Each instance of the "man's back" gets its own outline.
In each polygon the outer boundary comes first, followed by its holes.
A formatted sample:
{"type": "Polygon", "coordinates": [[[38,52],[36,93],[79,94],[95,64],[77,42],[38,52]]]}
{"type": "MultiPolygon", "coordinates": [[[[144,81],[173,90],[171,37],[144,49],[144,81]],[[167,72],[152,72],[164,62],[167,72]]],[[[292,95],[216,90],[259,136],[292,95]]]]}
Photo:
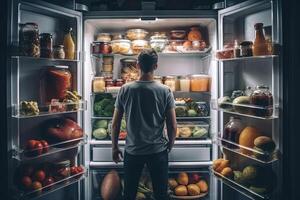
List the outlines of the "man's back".
{"type": "Polygon", "coordinates": [[[128,133],[126,141],[125,151],[133,155],[139,155],[150,154],[164,151],[167,147],[167,141],[164,135],[164,126],[166,109],[167,110],[174,107],[174,101],[172,93],[169,88],[162,84],[152,81],[137,81],[124,85],[121,90],[116,102],[116,108],[124,110],[127,126],[127,131],[128,133]]]}

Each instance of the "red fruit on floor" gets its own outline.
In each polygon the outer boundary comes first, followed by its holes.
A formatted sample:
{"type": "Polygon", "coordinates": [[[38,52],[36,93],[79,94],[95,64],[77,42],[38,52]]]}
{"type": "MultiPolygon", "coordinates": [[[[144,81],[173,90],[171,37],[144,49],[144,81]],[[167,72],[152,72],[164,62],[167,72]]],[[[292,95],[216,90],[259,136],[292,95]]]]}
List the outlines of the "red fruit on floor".
{"type": "Polygon", "coordinates": [[[38,190],[42,188],[42,186],[41,182],[37,181],[34,181],[31,186],[31,189],[34,190],[38,190]]]}
{"type": "Polygon", "coordinates": [[[49,177],[46,178],[43,182],[43,186],[47,186],[53,184],[55,182],[54,178],[49,176],[49,177]]]}
{"type": "Polygon", "coordinates": [[[46,173],[42,170],[39,170],[35,172],[33,179],[36,181],[43,182],[43,181],[46,177],[46,173]]]}
{"type": "Polygon", "coordinates": [[[43,140],[40,141],[43,147],[43,153],[47,153],[49,150],[49,145],[47,141],[43,140]]]}
{"type": "Polygon", "coordinates": [[[22,186],[27,189],[30,189],[32,184],[32,181],[30,177],[28,176],[24,176],[21,181],[22,182],[22,186]]]}

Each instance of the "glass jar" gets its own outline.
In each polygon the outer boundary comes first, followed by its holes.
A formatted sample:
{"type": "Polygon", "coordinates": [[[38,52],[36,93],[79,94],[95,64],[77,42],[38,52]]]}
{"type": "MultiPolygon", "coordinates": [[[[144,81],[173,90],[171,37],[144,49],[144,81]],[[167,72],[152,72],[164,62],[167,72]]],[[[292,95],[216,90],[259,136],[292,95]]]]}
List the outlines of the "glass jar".
{"type": "Polygon", "coordinates": [[[130,40],[141,40],[145,39],[148,34],[149,33],[145,30],[143,29],[129,29],[126,33],[126,37],[130,40]]]}
{"type": "Polygon", "coordinates": [[[240,56],[242,57],[246,57],[253,56],[253,49],[252,51],[253,43],[250,41],[244,41],[240,43],[240,56]]]}
{"type": "Polygon", "coordinates": [[[125,54],[129,53],[129,52],[131,48],[131,42],[130,40],[120,39],[118,40],[114,40],[111,42],[112,48],[112,52],[115,53],[125,54]]]}
{"type": "Polygon", "coordinates": [[[154,32],[152,36],[150,38],[151,40],[160,39],[167,39],[167,37],[166,32],[154,32]]]}
{"type": "Polygon", "coordinates": [[[19,33],[20,37],[20,44],[19,42],[20,50],[21,54],[25,56],[38,57],[40,57],[40,49],[39,30],[38,25],[35,23],[28,23],[24,24],[20,24],[20,29],[19,33]]]}
{"type": "Polygon", "coordinates": [[[121,69],[121,78],[126,82],[128,82],[133,81],[138,79],[139,75],[139,71],[136,66],[137,62],[137,59],[133,58],[124,58],[120,60],[121,64],[122,64],[121,69]]]}
{"type": "Polygon", "coordinates": [[[113,33],[112,35],[112,39],[115,40],[117,40],[124,39],[124,35],[120,33],[113,33]]]}
{"type": "Polygon", "coordinates": [[[187,92],[191,91],[190,90],[190,79],[187,77],[181,77],[179,81],[180,81],[180,91],[187,92]]]}
{"type": "Polygon", "coordinates": [[[176,86],[174,85],[176,85],[175,78],[174,76],[166,76],[166,78],[164,84],[168,86],[170,89],[170,90],[174,92],[176,90],[176,86]]]}
{"type": "Polygon", "coordinates": [[[114,82],[113,79],[109,78],[108,78],[106,79],[105,80],[105,86],[108,87],[113,87],[114,86],[114,82]]]}
{"type": "Polygon", "coordinates": [[[188,40],[191,41],[198,41],[202,40],[202,35],[199,29],[199,27],[192,27],[191,26],[190,31],[188,34],[188,40]]]}
{"type": "Polygon", "coordinates": [[[162,78],[161,76],[154,76],[154,81],[158,82],[159,83],[163,83],[162,78]]]}
{"type": "Polygon", "coordinates": [[[95,54],[108,54],[112,53],[112,48],[109,42],[100,42],[96,41],[98,42],[93,42],[92,47],[92,53],[95,54]]]}
{"type": "Polygon", "coordinates": [[[180,82],[181,76],[176,76],[175,81],[175,91],[180,91],[180,82]]]}
{"type": "Polygon", "coordinates": [[[53,57],[56,59],[64,59],[65,57],[64,46],[62,45],[56,45],[55,47],[54,45],[53,52],[53,57]]]}
{"type": "Polygon", "coordinates": [[[150,48],[149,47],[149,42],[146,40],[133,40],[132,43],[132,50],[133,54],[138,54],[144,49],[150,48]]]}
{"type": "Polygon", "coordinates": [[[66,160],[64,161],[59,162],[55,163],[54,163],[53,167],[54,173],[53,172],[54,176],[54,179],[57,181],[68,178],[68,176],[69,178],[71,174],[70,171],[70,160],[66,160]]]}
{"type": "Polygon", "coordinates": [[[104,64],[103,62],[102,68],[102,72],[108,72],[112,73],[113,69],[113,64],[104,64]]]}
{"type": "Polygon", "coordinates": [[[42,102],[44,105],[49,104],[52,100],[53,99],[64,100],[66,96],[66,92],[71,89],[72,81],[72,77],[71,73],[68,69],[68,66],[54,66],[56,67],[51,67],[46,70],[43,74],[41,80],[41,88],[40,92],[41,94],[42,102]]]}
{"type": "Polygon", "coordinates": [[[105,91],[105,85],[106,85],[104,77],[95,77],[93,80],[92,89],[94,93],[106,92],[105,91]]]}
{"type": "MultiPolygon", "coordinates": [[[[243,125],[241,119],[237,117],[235,117],[231,116],[229,122],[225,125],[224,129],[223,138],[224,139],[228,141],[231,142],[238,144],[239,142],[239,138],[240,134],[243,129],[243,125]]],[[[237,146],[224,141],[222,144],[227,147],[232,149],[236,148],[240,148],[237,146]]]]}
{"type": "Polygon", "coordinates": [[[103,64],[113,64],[114,60],[114,57],[112,56],[103,56],[103,64]]]}
{"type": "Polygon", "coordinates": [[[173,30],[171,31],[170,32],[170,38],[174,40],[179,40],[184,39],[186,35],[186,31],[184,30],[173,30]]]}
{"type": "Polygon", "coordinates": [[[254,105],[265,108],[263,109],[255,108],[253,111],[256,116],[271,116],[273,113],[273,96],[271,92],[270,93],[269,88],[270,87],[262,85],[264,86],[257,86],[250,96],[250,104],[254,105]]]}
{"type": "Polygon", "coordinates": [[[263,23],[257,23],[254,25],[255,31],[255,38],[253,46],[253,55],[256,56],[267,55],[269,54],[268,47],[264,34],[263,29],[263,23]]]}
{"type": "Polygon", "coordinates": [[[157,52],[162,52],[164,50],[167,43],[167,40],[165,39],[151,39],[150,42],[151,49],[152,48],[157,52]]]}
{"type": "Polygon", "coordinates": [[[41,33],[40,36],[40,57],[47,58],[51,58],[53,57],[52,52],[53,51],[52,47],[53,45],[52,34],[48,33],[41,33]]]}
{"type": "Polygon", "coordinates": [[[209,114],[209,107],[207,103],[205,102],[197,102],[198,114],[199,117],[207,117],[209,114]]]}
{"type": "Polygon", "coordinates": [[[115,86],[121,87],[124,83],[123,79],[116,79],[115,86]]]}
{"type": "Polygon", "coordinates": [[[208,75],[200,74],[198,75],[192,75],[191,78],[191,91],[196,92],[205,92],[209,91],[209,87],[210,77],[208,75]]]}

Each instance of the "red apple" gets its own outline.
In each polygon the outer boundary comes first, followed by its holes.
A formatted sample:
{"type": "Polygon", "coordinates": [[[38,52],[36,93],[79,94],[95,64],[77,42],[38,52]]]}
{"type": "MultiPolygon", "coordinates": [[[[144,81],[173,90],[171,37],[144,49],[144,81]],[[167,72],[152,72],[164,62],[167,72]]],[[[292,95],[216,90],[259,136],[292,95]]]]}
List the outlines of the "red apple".
{"type": "Polygon", "coordinates": [[[76,166],[74,166],[70,168],[71,175],[77,174],[78,172],[78,170],[76,166]]]}
{"type": "Polygon", "coordinates": [[[45,186],[53,184],[55,182],[54,178],[49,176],[49,177],[46,178],[43,182],[43,186],[45,186]]]}
{"type": "Polygon", "coordinates": [[[24,176],[21,181],[22,182],[22,186],[26,189],[30,189],[32,184],[32,181],[30,177],[28,176],[24,176]]]}
{"type": "Polygon", "coordinates": [[[37,142],[37,140],[28,140],[26,145],[26,149],[29,150],[33,150],[34,149],[37,142]]]}
{"type": "Polygon", "coordinates": [[[35,149],[34,147],[35,150],[34,150],[36,154],[37,155],[41,155],[43,152],[43,146],[41,142],[37,141],[35,145],[35,149]]]}
{"type": "Polygon", "coordinates": [[[81,173],[85,170],[80,166],[78,166],[77,169],[78,173],[81,173]]]}
{"type": "Polygon", "coordinates": [[[49,150],[49,145],[47,141],[43,140],[40,141],[43,147],[43,153],[47,153],[49,150]]]}
{"type": "Polygon", "coordinates": [[[193,173],[189,175],[189,182],[190,184],[194,184],[198,182],[198,180],[199,182],[201,177],[196,173],[193,173]]]}
{"type": "Polygon", "coordinates": [[[33,177],[34,180],[37,181],[42,182],[46,177],[46,175],[44,171],[43,170],[40,170],[36,171],[33,177]]]}

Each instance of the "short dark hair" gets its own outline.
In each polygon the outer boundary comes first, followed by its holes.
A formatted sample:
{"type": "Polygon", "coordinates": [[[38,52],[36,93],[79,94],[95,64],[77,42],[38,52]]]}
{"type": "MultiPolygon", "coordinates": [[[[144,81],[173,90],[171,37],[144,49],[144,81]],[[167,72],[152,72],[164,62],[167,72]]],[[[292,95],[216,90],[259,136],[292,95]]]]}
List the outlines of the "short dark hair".
{"type": "Polygon", "coordinates": [[[138,58],[138,62],[141,70],[145,73],[146,73],[150,72],[154,70],[156,65],[157,65],[158,60],[158,56],[155,50],[150,48],[151,49],[145,49],[139,54],[138,58]]]}

